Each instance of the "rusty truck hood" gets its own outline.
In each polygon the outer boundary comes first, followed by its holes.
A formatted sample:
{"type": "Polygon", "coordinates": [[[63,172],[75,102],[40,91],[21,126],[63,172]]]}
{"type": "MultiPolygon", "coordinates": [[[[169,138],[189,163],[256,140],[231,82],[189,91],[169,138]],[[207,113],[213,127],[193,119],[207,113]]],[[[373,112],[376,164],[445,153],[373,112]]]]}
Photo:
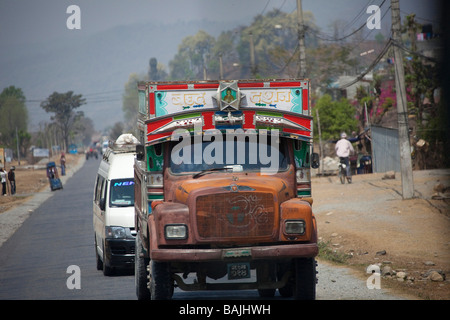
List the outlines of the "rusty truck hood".
{"type": "Polygon", "coordinates": [[[188,199],[202,195],[235,192],[254,192],[271,193],[274,197],[274,201],[281,202],[293,196],[290,193],[289,189],[283,179],[274,176],[266,175],[251,176],[235,175],[227,177],[211,177],[199,179],[193,179],[181,182],[180,182],[175,191],[175,196],[176,202],[183,203],[189,206],[188,199]]]}

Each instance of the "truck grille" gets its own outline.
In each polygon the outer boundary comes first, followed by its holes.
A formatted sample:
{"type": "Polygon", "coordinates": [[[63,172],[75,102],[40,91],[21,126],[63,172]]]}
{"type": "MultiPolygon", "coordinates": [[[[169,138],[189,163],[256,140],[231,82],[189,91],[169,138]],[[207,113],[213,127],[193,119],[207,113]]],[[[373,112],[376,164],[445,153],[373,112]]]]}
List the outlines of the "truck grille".
{"type": "Polygon", "coordinates": [[[214,238],[220,239],[241,238],[270,237],[274,231],[274,224],[275,216],[273,195],[269,193],[247,192],[234,192],[230,193],[223,193],[200,196],[196,200],[197,226],[200,237],[209,239],[214,238]]]}

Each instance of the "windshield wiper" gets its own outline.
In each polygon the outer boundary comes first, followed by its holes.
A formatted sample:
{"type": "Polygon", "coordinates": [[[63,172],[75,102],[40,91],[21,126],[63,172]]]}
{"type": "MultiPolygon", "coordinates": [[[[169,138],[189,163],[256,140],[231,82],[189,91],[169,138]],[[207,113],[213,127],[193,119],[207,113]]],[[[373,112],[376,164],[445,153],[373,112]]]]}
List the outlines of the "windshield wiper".
{"type": "Polygon", "coordinates": [[[233,168],[227,167],[219,167],[221,168],[216,168],[206,169],[199,172],[194,175],[193,174],[193,179],[195,179],[205,174],[211,173],[216,171],[220,171],[232,169],[233,168]]]}
{"type": "Polygon", "coordinates": [[[232,170],[233,172],[238,171],[242,171],[242,166],[240,165],[229,165],[231,166],[227,166],[215,168],[206,169],[199,172],[194,175],[193,174],[193,179],[195,179],[205,174],[214,173],[212,172],[219,171],[232,170]]]}

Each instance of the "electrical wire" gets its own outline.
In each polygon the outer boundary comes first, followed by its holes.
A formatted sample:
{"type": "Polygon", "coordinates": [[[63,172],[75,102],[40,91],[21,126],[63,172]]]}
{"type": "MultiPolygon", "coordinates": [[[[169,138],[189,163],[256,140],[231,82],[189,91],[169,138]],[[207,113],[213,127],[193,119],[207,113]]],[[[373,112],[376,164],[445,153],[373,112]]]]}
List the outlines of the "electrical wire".
{"type": "MultiPolygon", "coordinates": [[[[122,94],[122,90],[112,90],[114,91],[94,92],[95,93],[82,94],[82,97],[86,99],[86,104],[91,103],[113,102],[122,100],[122,96],[118,97],[109,95],[113,93],[118,94],[122,94]],[[107,95],[109,96],[103,96],[103,97],[100,95],[107,95]]],[[[45,99],[28,99],[24,101],[27,103],[41,103],[47,100],[47,98],[43,98],[45,99]]]]}
{"type": "Polygon", "coordinates": [[[392,44],[392,39],[390,38],[383,49],[373,62],[370,65],[367,69],[353,80],[348,83],[343,85],[338,88],[340,89],[344,89],[358,82],[359,81],[373,69],[379,62],[387,52],[390,47],[392,44]]]}
{"type": "Polygon", "coordinates": [[[439,62],[437,59],[430,57],[424,55],[416,51],[414,51],[406,47],[402,44],[394,40],[392,40],[392,44],[396,46],[409,53],[410,54],[415,55],[422,58],[432,62],[438,63],[439,62]]]}
{"type": "MultiPolygon", "coordinates": [[[[352,44],[351,48],[350,46],[348,47],[349,51],[352,51],[360,46],[360,44],[367,40],[367,39],[372,33],[372,32],[377,29],[371,29],[368,34],[363,38],[359,41],[353,44],[352,44]]],[[[388,7],[388,9],[383,15],[380,20],[380,22],[384,19],[385,15],[389,12],[390,7],[388,7]]]]}
{"type": "MultiPolygon", "coordinates": [[[[331,36],[314,29],[310,28],[309,28],[318,39],[325,41],[332,41],[336,42],[344,40],[350,37],[358,32],[363,28],[366,26],[367,22],[366,20],[362,25],[352,32],[351,33],[337,39],[331,36]]],[[[381,8],[384,4],[386,1],[387,0],[383,0],[381,4],[380,5],[378,10],[381,10],[381,8]]]]}
{"type": "Polygon", "coordinates": [[[366,10],[369,6],[374,0],[369,0],[365,6],[363,6],[359,13],[348,23],[344,26],[344,29],[348,29],[355,24],[357,20],[359,20],[361,16],[365,13],[366,10]]]}
{"type": "Polygon", "coordinates": [[[299,45],[298,43],[294,51],[291,56],[285,64],[278,72],[278,74],[282,74],[287,67],[291,62],[293,58],[297,53],[299,49],[299,45]]]}
{"type": "Polygon", "coordinates": [[[264,15],[263,14],[265,11],[267,7],[270,2],[270,0],[268,0],[265,6],[260,15],[264,15]]]}
{"type": "MultiPolygon", "coordinates": [[[[417,16],[416,16],[413,18],[427,22],[432,23],[438,24],[439,22],[440,21],[432,20],[428,19],[419,17],[417,16]]],[[[402,10],[400,10],[400,12],[406,15],[410,15],[411,13],[406,12],[402,10]]]]}

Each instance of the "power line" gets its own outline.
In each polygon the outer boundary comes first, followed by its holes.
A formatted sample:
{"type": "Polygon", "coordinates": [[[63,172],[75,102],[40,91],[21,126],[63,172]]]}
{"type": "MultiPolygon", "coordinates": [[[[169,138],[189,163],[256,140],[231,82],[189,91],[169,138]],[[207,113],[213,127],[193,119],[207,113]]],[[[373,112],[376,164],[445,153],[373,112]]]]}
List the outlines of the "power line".
{"type": "Polygon", "coordinates": [[[439,62],[437,59],[430,57],[424,55],[416,51],[414,51],[406,47],[402,44],[394,40],[392,40],[392,44],[396,46],[409,53],[410,54],[415,55],[424,59],[428,60],[432,62],[438,63],[439,62]]]}
{"type": "Polygon", "coordinates": [[[278,71],[278,74],[282,74],[287,67],[291,62],[293,58],[297,53],[297,52],[299,49],[299,45],[298,43],[294,51],[283,67],[278,71]]]}
{"type": "Polygon", "coordinates": [[[368,9],[369,4],[370,4],[375,0],[369,0],[365,6],[363,6],[359,13],[353,18],[351,22],[347,23],[344,27],[344,29],[348,29],[349,28],[365,13],[366,9],[367,7],[368,9]]]}
{"type": "MultiPolygon", "coordinates": [[[[362,39],[356,43],[354,44],[350,47],[348,47],[350,51],[352,51],[356,48],[370,36],[374,30],[377,30],[375,29],[371,29],[368,34],[362,39]]],[[[390,6],[383,15],[380,20],[382,21],[387,13],[389,12],[390,6]]]]}
{"type": "MultiPolygon", "coordinates": [[[[88,103],[107,102],[117,101],[122,99],[122,97],[116,97],[109,95],[112,94],[112,93],[119,94],[123,94],[123,90],[122,89],[120,90],[116,90],[100,92],[89,93],[87,94],[82,94],[83,98],[87,98],[86,99],[88,103]],[[108,95],[108,96],[101,97],[101,95],[108,95]],[[97,96],[99,97],[94,97],[97,96]]],[[[47,98],[43,98],[39,99],[28,99],[24,101],[27,103],[39,103],[43,102],[47,100],[47,98]]]]}
{"type": "Polygon", "coordinates": [[[382,51],[380,53],[367,69],[356,78],[352,81],[339,87],[339,89],[344,89],[358,82],[359,81],[373,69],[379,62],[387,52],[390,47],[392,44],[392,39],[389,39],[382,51]]]}
{"type": "MultiPolygon", "coordinates": [[[[439,22],[440,21],[432,20],[428,19],[419,17],[415,15],[415,19],[422,20],[426,22],[428,22],[438,24],[439,22]]],[[[400,12],[406,15],[410,15],[411,13],[406,12],[402,10],[400,10],[400,12]]]]}
{"type": "MultiPolygon", "coordinates": [[[[352,36],[358,32],[363,28],[366,26],[367,22],[366,20],[361,26],[349,34],[346,35],[337,39],[331,36],[314,29],[310,28],[308,29],[312,30],[314,35],[318,38],[324,41],[335,41],[335,42],[344,40],[352,36]]],[[[381,10],[381,8],[385,2],[387,0],[383,0],[381,4],[380,5],[378,10],[381,10]]]]}
{"type": "Polygon", "coordinates": [[[265,11],[267,7],[270,2],[270,0],[268,0],[265,6],[260,15],[264,15],[263,14],[265,11]]]}

